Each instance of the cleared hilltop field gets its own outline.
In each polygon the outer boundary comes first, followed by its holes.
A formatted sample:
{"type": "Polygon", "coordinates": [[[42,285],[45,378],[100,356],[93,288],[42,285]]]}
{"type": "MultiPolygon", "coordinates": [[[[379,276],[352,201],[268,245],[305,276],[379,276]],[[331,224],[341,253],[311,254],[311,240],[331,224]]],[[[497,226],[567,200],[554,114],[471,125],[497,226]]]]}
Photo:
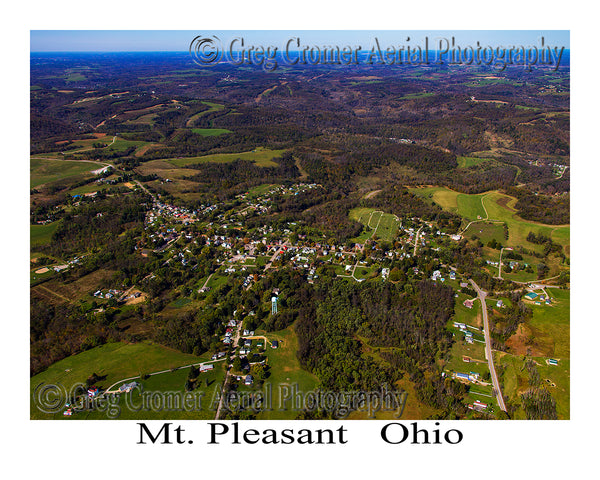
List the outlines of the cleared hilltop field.
{"type": "Polygon", "coordinates": [[[491,220],[507,223],[509,235],[506,245],[512,247],[527,245],[529,249],[538,250],[542,248],[537,245],[531,244],[526,240],[528,233],[542,234],[549,237],[555,242],[563,246],[567,255],[569,255],[570,237],[570,225],[547,225],[522,219],[518,216],[514,206],[518,202],[516,198],[503,194],[496,190],[480,194],[463,194],[444,187],[419,187],[410,189],[410,191],[423,198],[434,202],[444,209],[458,214],[470,221],[483,220],[491,220]]]}
{"type": "Polygon", "coordinates": [[[30,158],[30,185],[33,189],[38,186],[72,177],[76,177],[76,179],[81,179],[93,176],[92,171],[103,168],[106,164],[90,161],[79,161],[57,160],[34,158],[30,158]]]}
{"type": "Polygon", "coordinates": [[[196,157],[186,157],[164,160],[177,167],[184,167],[189,165],[214,162],[217,163],[227,163],[232,162],[238,159],[252,161],[258,166],[265,167],[274,167],[278,165],[271,160],[282,155],[286,150],[273,150],[261,147],[255,149],[247,152],[233,153],[225,153],[213,154],[196,157]]]}
{"type": "Polygon", "coordinates": [[[359,222],[368,227],[366,231],[354,240],[361,243],[375,236],[379,239],[392,242],[396,237],[401,223],[395,215],[371,208],[360,207],[350,210],[349,215],[351,219],[359,222]]]}

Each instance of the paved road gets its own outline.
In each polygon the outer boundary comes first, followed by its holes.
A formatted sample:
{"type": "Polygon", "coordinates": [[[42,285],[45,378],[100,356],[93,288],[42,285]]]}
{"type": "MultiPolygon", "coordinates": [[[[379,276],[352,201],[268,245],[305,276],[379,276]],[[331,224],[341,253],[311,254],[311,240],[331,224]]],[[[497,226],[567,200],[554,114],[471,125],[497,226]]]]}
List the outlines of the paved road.
{"type": "Polygon", "coordinates": [[[291,243],[287,240],[282,244],[281,244],[274,254],[272,256],[268,263],[265,265],[264,269],[265,271],[270,268],[272,267],[272,263],[274,262],[276,258],[279,254],[283,254],[286,251],[284,247],[291,246],[291,243]]]}
{"type": "Polygon", "coordinates": [[[469,280],[478,294],[482,306],[485,340],[485,355],[488,361],[488,364],[492,380],[493,388],[496,393],[496,399],[501,410],[506,411],[506,407],[503,399],[493,360],[493,353],[491,345],[491,337],[489,329],[489,325],[487,311],[487,306],[485,300],[487,293],[480,289],[478,285],[471,279],[469,280]]]}

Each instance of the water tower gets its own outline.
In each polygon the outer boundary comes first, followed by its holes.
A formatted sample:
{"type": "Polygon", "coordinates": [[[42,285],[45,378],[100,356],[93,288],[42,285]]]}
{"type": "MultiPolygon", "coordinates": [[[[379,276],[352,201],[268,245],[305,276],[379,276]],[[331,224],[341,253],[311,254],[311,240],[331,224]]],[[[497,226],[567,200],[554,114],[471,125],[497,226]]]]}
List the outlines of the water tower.
{"type": "Polygon", "coordinates": [[[275,296],[273,296],[271,300],[272,304],[272,308],[271,311],[272,315],[278,314],[277,313],[277,297],[275,296]]]}

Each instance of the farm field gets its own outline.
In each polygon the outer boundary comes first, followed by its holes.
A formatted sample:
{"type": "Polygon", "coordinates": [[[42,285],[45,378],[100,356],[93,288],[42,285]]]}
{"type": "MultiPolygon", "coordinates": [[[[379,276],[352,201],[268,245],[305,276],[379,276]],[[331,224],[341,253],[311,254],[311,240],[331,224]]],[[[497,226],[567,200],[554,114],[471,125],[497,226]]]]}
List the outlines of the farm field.
{"type": "Polygon", "coordinates": [[[104,269],[100,269],[83,276],[68,284],[62,283],[59,279],[55,279],[48,281],[41,285],[37,285],[31,289],[31,296],[43,298],[50,303],[55,304],[73,303],[78,300],[91,301],[95,298],[91,294],[99,282],[109,279],[113,276],[114,271],[104,269]]]}
{"type": "Polygon", "coordinates": [[[456,213],[470,220],[484,219],[486,216],[481,199],[485,194],[470,195],[457,192],[444,187],[425,187],[423,188],[409,188],[411,192],[422,198],[431,200],[446,210],[456,213]]]}
{"type": "MultiPolygon", "coordinates": [[[[570,242],[570,226],[566,225],[557,226],[553,225],[546,225],[524,220],[517,216],[513,207],[517,200],[512,197],[494,191],[488,193],[483,200],[486,208],[491,219],[504,221],[508,224],[509,230],[509,238],[506,245],[514,246],[525,245],[531,249],[538,249],[541,247],[530,243],[526,241],[527,234],[531,231],[537,234],[541,233],[552,238],[552,240],[564,246],[568,247],[570,242]]],[[[569,253],[567,247],[566,250],[565,254],[569,253]]]]}
{"type": "Polygon", "coordinates": [[[106,166],[98,162],[86,161],[54,160],[35,158],[30,158],[30,186],[34,188],[43,184],[65,179],[66,178],[78,176],[83,178],[93,176],[90,172],[106,166]]]}
{"type": "MultiPolygon", "coordinates": [[[[558,418],[569,418],[570,406],[570,291],[560,289],[546,289],[553,300],[551,306],[543,305],[529,305],[533,312],[533,317],[518,329],[516,333],[507,340],[508,352],[499,354],[499,363],[506,368],[503,381],[506,385],[506,395],[516,403],[520,403],[518,396],[527,389],[527,372],[521,372],[525,355],[530,356],[535,362],[543,385],[550,393],[556,402],[558,418]],[[558,365],[552,366],[545,363],[548,358],[558,359],[558,365]]],[[[524,412],[520,409],[517,418],[525,418],[524,412]]]]}
{"type": "Polygon", "coordinates": [[[278,157],[286,151],[284,150],[271,150],[263,147],[259,147],[254,150],[248,152],[234,153],[227,153],[207,155],[198,157],[191,157],[171,159],[165,160],[176,167],[183,167],[194,164],[207,163],[211,162],[222,163],[232,162],[238,159],[252,161],[258,166],[265,167],[273,167],[278,165],[272,160],[278,157]]]}

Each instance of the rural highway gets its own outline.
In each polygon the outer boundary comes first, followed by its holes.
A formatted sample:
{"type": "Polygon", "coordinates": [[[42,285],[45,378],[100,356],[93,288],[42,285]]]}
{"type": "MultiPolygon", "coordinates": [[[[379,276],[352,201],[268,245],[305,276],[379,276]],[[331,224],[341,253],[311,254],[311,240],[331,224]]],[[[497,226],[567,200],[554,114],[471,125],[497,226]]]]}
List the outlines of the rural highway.
{"type": "Polygon", "coordinates": [[[501,410],[506,412],[506,408],[501,391],[495,368],[493,361],[493,354],[491,344],[491,337],[489,329],[489,325],[487,311],[487,306],[485,300],[487,293],[481,290],[477,284],[471,279],[469,281],[477,292],[482,306],[485,341],[485,355],[487,359],[493,386],[493,390],[495,391],[498,404],[501,410]]]}

